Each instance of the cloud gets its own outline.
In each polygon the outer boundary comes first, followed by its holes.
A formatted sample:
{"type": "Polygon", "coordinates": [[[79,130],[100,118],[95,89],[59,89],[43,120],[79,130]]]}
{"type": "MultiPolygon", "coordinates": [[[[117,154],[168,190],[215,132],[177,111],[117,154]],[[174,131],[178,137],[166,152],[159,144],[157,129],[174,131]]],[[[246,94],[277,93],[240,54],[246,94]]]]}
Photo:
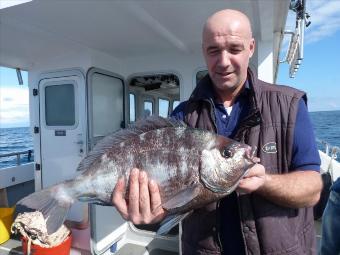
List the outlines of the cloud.
{"type": "Polygon", "coordinates": [[[0,87],[0,127],[7,127],[28,126],[29,124],[29,99],[28,88],[20,88],[4,87],[0,87]]]}
{"type": "Polygon", "coordinates": [[[14,99],[10,98],[7,97],[3,99],[4,102],[8,102],[13,101],[13,100],[14,99]]]}
{"type": "Polygon", "coordinates": [[[310,2],[310,5],[307,4],[307,10],[311,15],[311,22],[312,22],[310,27],[306,29],[305,35],[305,39],[306,43],[312,43],[321,40],[326,37],[332,36],[340,30],[340,1],[331,1],[309,1],[306,3],[310,2]]]}
{"type": "MultiPolygon", "coordinates": [[[[307,2],[306,10],[310,15],[311,25],[305,29],[305,44],[316,42],[325,38],[331,36],[340,31],[340,1],[334,0],[311,0],[307,2]]],[[[294,12],[290,11],[287,18],[286,26],[286,30],[295,30],[295,22],[296,16],[294,12]]],[[[285,47],[287,44],[287,38],[284,43],[285,47]]]]}

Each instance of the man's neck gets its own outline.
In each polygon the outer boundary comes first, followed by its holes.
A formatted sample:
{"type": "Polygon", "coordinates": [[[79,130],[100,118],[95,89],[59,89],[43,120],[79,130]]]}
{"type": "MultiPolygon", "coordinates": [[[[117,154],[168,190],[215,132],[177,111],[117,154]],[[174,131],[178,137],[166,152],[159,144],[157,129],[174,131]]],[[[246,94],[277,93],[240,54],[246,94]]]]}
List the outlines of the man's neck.
{"type": "Polygon", "coordinates": [[[216,95],[216,98],[219,103],[223,103],[224,107],[229,107],[233,105],[237,97],[240,93],[242,90],[244,86],[244,82],[242,85],[237,86],[237,87],[235,90],[231,90],[215,91],[216,95]]]}

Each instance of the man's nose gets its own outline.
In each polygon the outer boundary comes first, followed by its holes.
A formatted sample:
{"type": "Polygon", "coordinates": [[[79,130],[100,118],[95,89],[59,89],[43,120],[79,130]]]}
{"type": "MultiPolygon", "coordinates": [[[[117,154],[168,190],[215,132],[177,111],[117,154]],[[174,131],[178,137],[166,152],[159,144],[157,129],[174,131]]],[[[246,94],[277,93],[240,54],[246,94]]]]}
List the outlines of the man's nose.
{"type": "Polygon", "coordinates": [[[225,50],[221,51],[221,53],[219,59],[219,66],[224,67],[226,67],[230,65],[230,53],[229,55],[228,51],[225,50]]]}

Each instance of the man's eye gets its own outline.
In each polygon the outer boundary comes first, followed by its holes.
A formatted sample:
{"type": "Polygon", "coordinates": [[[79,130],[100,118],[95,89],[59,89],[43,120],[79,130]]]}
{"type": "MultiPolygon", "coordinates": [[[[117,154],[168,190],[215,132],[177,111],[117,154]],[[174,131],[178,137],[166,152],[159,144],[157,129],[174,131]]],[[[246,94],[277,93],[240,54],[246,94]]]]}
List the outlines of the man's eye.
{"type": "Polygon", "coordinates": [[[226,158],[229,158],[233,156],[233,153],[228,149],[224,149],[222,152],[222,156],[226,158]]]}
{"type": "Polygon", "coordinates": [[[219,53],[219,50],[217,49],[212,49],[214,50],[209,50],[208,53],[210,55],[215,55],[219,53]]]}
{"type": "Polygon", "coordinates": [[[234,54],[237,54],[241,52],[242,50],[237,48],[236,49],[232,49],[231,48],[230,53],[234,54]]]}

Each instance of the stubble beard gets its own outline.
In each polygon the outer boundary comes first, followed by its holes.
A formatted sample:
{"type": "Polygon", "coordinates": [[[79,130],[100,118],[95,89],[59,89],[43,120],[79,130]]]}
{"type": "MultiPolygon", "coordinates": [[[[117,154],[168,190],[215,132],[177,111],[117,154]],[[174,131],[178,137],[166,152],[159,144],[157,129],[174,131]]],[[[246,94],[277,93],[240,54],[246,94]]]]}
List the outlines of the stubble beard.
{"type": "Polygon", "coordinates": [[[216,81],[213,81],[216,92],[220,93],[224,93],[232,95],[235,91],[239,90],[237,89],[242,85],[240,79],[231,80],[227,81],[222,81],[218,79],[214,80],[216,81]]]}

